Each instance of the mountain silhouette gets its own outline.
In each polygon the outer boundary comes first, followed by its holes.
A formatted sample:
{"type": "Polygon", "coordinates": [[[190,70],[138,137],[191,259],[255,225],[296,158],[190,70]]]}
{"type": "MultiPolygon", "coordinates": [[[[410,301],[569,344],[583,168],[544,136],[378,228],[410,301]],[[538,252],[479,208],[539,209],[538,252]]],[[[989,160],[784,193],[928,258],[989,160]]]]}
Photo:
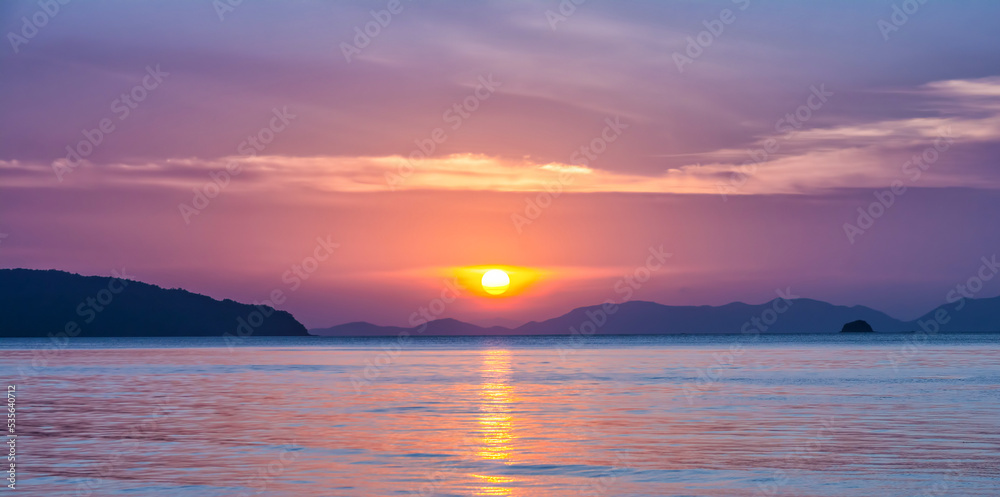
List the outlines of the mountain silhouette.
{"type": "Polygon", "coordinates": [[[450,318],[444,318],[426,323],[426,327],[415,327],[411,328],[390,326],[381,326],[365,322],[352,322],[325,329],[317,329],[309,330],[310,334],[319,335],[364,337],[369,336],[396,336],[404,332],[414,336],[422,335],[427,336],[464,336],[487,335],[503,335],[512,334],[511,329],[499,326],[489,327],[482,327],[450,318]],[[325,330],[336,330],[329,333],[324,333],[325,330]]]}
{"type": "Polygon", "coordinates": [[[86,276],[55,270],[0,269],[0,337],[92,336],[223,336],[227,333],[237,336],[308,336],[306,328],[285,311],[278,311],[266,306],[256,306],[228,300],[219,301],[210,297],[178,289],[167,289],[133,280],[96,276],[86,276]]]}
{"type": "Polygon", "coordinates": [[[96,276],[86,276],[55,270],[0,269],[0,337],[93,336],[141,337],[146,336],[302,336],[311,335],[355,337],[412,335],[417,336],[557,335],[608,335],[786,333],[838,333],[848,322],[865,321],[877,332],[1000,332],[1000,298],[968,299],[943,305],[908,323],[864,306],[845,307],[807,298],[779,299],[756,305],[738,302],[719,306],[673,306],[644,301],[631,301],[620,304],[581,307],[554,318],[513,327],[483,327],[449,318],[435,320],[413,327],[381,326],[362,321],[307,331],[290,313],[263,306],[216,299],[179,289],[167,289],[133,280],[96,276]]]}
{"type": "Polygon", "coordinates": [[[990,332],[1000,331],[1000,296],[989,299],[966,299],[954,303],[941,306],[913,321],[920,329],[930,333],[934,331],[933,322],[938,322],[941,331],[990,332]]]}
{"type": "Polygon", "coordinates": [[[788,333],[839,333],[847,322],[860,321],[868,323],[877,332],[908,332],[920,329],[929,332],[1000,332],[1000,297],[989,299],[966,299],[963,308],[961,302],[941,306],[915,321],[902,321],[865,306],[839,306],[808,298],[778,299],[756,305],[737,302],[719,306],[672,306],[644,301],[631,301],[617,305],[612,314],[602,305],[577,308],[561,316],[540,322],[533,321],[514,328],[495,327],[485,328],[452,319],[441,319],[415,327],[380,326],[365,322],[356,322],[325,328],[309,330],[311,334],[326,336],[394,336],[404,332],[412,336],[509,335],[606,335],[788,333]],[[936,329],[929,320],[944,312],[951,318],[936,329]]]}

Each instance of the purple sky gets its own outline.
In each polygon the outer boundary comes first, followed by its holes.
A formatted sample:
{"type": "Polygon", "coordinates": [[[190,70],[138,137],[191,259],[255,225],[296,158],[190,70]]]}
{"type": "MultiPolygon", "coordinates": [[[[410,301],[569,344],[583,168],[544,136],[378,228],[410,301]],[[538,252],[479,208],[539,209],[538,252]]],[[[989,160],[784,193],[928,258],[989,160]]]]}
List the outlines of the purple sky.
{"type": "MultiPolygon", "coordinates": [[[[677,305],[769,300],[777,287],[840,304],[872,306],[906,320],[943,302],[946,292],[969,279],[1000,247],[995,213],[1000,212],[1000,30],[996,29],[1000,3],[983,1],[895,2],[913,13],[894,16],[894,2],[774,1],[590,2],[559,18],[560,2],[246,2],[220,14],[208,0],[161,2],[70,2],[50,17],[33,1],[0,2],[0,110],[0,267],[54,268],[104,276],[123,267],[138,280],[243,301],[262,300],[279,288],[288,298],[280,305],[312,328],[356,320],[397,325],[439,295],[450,277],[480,266],[514,266],[531,275],[530,284],[501,298],[484,298],[471,288],[439,315],[481,323],[510,323],[543,318],[616,297],[615,284],[643,265],[652,246],[674,254],[631,297],[677,305]],[[845,227],[895,184],[906,189],[863,233],[845,227]],[[318,250],[317,237],[334,241],[337,248],[298,284],[285,273],[318,250]],[[376,29],[366,46],[345,47],[376,29]],[[206,190],[213,196],[203,205],[194,192],[206,190]],[[700,36],[707,46],[687,49],[700,36]]],[[[1000,283],[991,280],[976,296],[1000,294],[1000,283]]]]}

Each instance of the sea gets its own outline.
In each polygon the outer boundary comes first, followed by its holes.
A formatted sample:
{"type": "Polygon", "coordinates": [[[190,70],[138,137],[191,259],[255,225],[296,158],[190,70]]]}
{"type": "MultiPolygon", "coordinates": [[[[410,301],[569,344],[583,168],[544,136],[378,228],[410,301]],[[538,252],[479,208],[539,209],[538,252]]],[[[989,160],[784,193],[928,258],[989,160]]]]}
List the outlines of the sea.
{"type": "Polygon", "coordinates": [[[1000,334],[835,334],[831,335],[777,335],[386,338],[269,337],[134,338],[0,339],[0,375],[8,392],[5,482],[9,495],[56,496],[740,496],[851,497],[1000,496],[1000,334]]]}

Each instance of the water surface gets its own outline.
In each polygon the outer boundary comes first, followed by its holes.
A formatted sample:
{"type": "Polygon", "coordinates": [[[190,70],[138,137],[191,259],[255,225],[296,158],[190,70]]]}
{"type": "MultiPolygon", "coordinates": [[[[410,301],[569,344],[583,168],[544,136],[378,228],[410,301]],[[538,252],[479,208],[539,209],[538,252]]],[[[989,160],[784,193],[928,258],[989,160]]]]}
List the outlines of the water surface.
{"type": "Polygon", "coordinates": [[[390,339],[252,338],[228,348],[222,339],[76,339],[60,346],[43,339],[0,340],[0,378],[17,386],[18,484],[21,495],[325,496],[426,495],[544,496],[555,495],[760,496],[996,496],[1000,487],[1000,335],[937,336],[922,342],[909,335],[742,337],[436,338],[390,339]]]}

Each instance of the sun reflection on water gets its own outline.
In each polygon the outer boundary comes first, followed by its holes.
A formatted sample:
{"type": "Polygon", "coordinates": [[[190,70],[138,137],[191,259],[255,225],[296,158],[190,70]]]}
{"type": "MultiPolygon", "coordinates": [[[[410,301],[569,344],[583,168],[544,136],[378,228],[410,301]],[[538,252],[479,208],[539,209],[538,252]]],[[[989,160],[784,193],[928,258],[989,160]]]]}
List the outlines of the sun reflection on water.
{"type": "MultiPolygon", "coordinates": [[[[476,455],[482,460],[509,464],[514,440],[513,429],[514,420],[511,411],[511,405],[513,397],[513,388],[510,384],[510,352],[506,350],[485,350],[480,371],[482,379],[479,395],[480,399],[480,414],[478,420],[480,427],[479,441],[476,455]]],[[[482,484],[477,490],[476,495],[499,496],[514,495],[514,489],[507,485],[516,482],[516,478],[506,476],[473,474],[482,484]]]]}

